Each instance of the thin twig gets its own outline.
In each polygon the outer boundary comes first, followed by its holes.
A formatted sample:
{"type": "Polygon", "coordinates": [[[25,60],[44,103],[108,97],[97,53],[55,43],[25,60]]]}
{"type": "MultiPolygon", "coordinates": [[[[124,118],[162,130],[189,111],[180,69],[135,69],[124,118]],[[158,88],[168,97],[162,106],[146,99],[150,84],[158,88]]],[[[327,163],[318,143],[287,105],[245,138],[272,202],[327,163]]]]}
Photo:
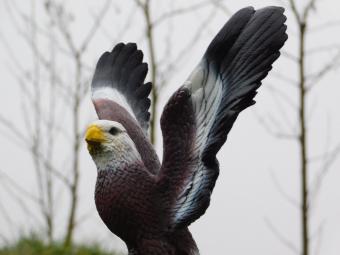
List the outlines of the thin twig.
{"type": "Polygon", "coordinates": [[[30,147],[31,143],[28,140],[23,134],[22,132],[17,129],[16,125],[15,125],[9,120],[5,118],[0,115],[0,125],[1,125],[6,128],[8,128],[6,129],[12,133],[23,142],[26,146],[30,147]]]}
{"type": "Polygon", "coordinates": [[[310,11],[314,9],[315,11],[315,6],[316,0],[310,0],[306,7],[305,8],[303,14],[303,20],[301,20],[305,23],[306,23],[308,16],[310,12],[310,11]]]}
{"type": "Polygon", "coordinates": [[[315,247],[315,251],[314,255],[319,255],[321,250],[324,233],[324,229],[326,224],[326,220],[323,220],[319,225],[316,232],[315,236],[317,237],[317,241],[315,247]]]}
{"type": "MultiPolygon", "coordinates": [[[[206,0],[190,6],[177,9],[170,11],[166,13],[163,13],[160,17],[155,19],[152,23],[153,26],[155,27],[159,25],[166,20],[170,18],[172,18],[179,15],[183,15],[193,11],[198,10],[211,4],[211,2],[210,0],[206,0]]],[[[215,1],[212,2],[216,5],[215,1]]]]}
{"type": "Polygon", "coordinates": [[[267,121],[265,121],[270,119],[274,125],[278,127],[281,125],[277,123],[277,122],[272,115],[268,115],[268,117],[264,118],[259,115],[256,111],[254,111],[255,115],[255,117],[261,126],[266,130],[268,134],[274,137],[281,139],[293,140],[297,140],[298,139],[298,135],[296,134],[286,133],[288,132],[278,130],[277,128],[273,129],[270,124],[269,125],[267,121]]]}
{"type": "Polygon", "coordinates": [[[301,18],[300,15],[298,11],[294,0],[289,0],[290,6],[295,18],[296,18],[298,24],[302,23],[301,22],[301,18]]]}
{"type": "Polygon", "coordinates": [[[101,24],[110,8],[112,2],[111,0],[107,0],[103,6],[100,12],[96,16],[94,20],[94,22],[88,33],[83,41],[83,42],[79,50],[79,54],[81,54],[86,51],[87,48],[89,44],[94,37],[96,33],[101,26],[101,24]]]}
{"type": "Polygon", "coordinates": [[[329,153],[326,157],[319,172],[315,178],[314,182],[312,183],[311,190],[311,201],[315,201],[320,191],[325,178],[328,174],[330,170],[332,165],[336,162],[337,159],[339,159],[340,151],[340,143],[336,148],[329,153]]]}
{"type": "Polygon", "coordinates": [[[21,193],[21,195],[29,199],[35,203],[38,204],[40,203],[39,198],[36,197],[28,191],[23,188],[14,181],[11,177],[7,175],[4,171],[0,170],[0,179],[4,179],[7,182],[16,190],[21,193]]]}
{"type": "Polygon", "coordinates": [[[298,58],[292,54],[286,51],[282,50],[281,53],[281,55],[294,62],[294,63],[298,63],[298,58]]]}
{"type": "Polygon", "coordinates": [[[296,88],[296,87],[298,83],[298,82],[287,76],[283,74],[276,71],[272,71],[271,74],[273,77],[277,77],[279,79],[296,88]]]}
{"type": "Polygon", "coordinates": [[[325,30],[326,29],[330,29],[336,27],[337,29],[340,25],[340,20],[333,20],[335,21],[330,21],[320,25],[318,25],[314,27],[310,27],[309,30],[309,31],[314,32],[322,31],[323,33],[325,30]]]}
{"type": "Polygon", "coordinates": [[[177,55],[168,65],[164,67],[162,72],[161,72],[160,76],[163,77],[162,87],[164,87],[166,84],[165,80],[169,80],[169,76],[170,77],[175,73],[177,69],[176,68],[180,66],[182,60],[185,59],[197,43],[202,36],[203,33],[209,25],[215,15],[217,11],[216,9],[213,9],[209,14],[206,19],[204,19],[198,27],[200,27],[192,37],[190,41],[180,50],[179,51],[177,55]]]}
{"type": "Polygon", "coordinates": [[[272,179],[274,183],[276,188],[280,194],[281,194],[283,198],[293,206],[296,208],[300,208],[300,203],[287,193],[283,188],[275,174],[274,171],[270,171],[270,174],[272,179]]]}
{"type": "Polygon", "coordinates": [[[288,249],[297,254],[301,254],[300,253],[297,247],[290,241],[285,237],[283,235],[272,223],[268,218],[264,218],[264,220],[266,224],[269,229],[280,242],[288,248],[288,249]]]}
{"type": "Polygon", "coordinates": [[[340,57],[340,49],[337,54],[326,64],[318,71],[314,74],[309,75],[309,77],[305,77],[309,80],[306,82],[310,85],[308,86],[307,87],[307,91],[309,92],[317,85],[319,81],[331,71],[340,66],[340,61],[339,63],[340,57]]]}

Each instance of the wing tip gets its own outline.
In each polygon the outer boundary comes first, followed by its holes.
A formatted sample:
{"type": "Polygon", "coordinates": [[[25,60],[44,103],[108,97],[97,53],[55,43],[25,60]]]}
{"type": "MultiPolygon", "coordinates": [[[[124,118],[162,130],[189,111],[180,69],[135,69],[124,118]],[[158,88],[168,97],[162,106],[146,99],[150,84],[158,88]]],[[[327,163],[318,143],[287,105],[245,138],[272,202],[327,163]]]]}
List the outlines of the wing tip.
{"type": "Polygon", "coordinates": [[[144,54],[141,50],[137,48],[137,44],[133,42],[124,43],[120,42],[114,46],[112,50],[104,52],[99,59],[96,67],[91,86],[92,94],[92,100],[103,99],[107,99],[116,102],[128,110],[128,112],[136,118],[142,127],[147,127],[150,116],[148,112],[150,105],[148,97],[152,89],[152,85],[150,82],[143,84],[148,71],[148,64],[143,61],[144,54]]]}
{"type": "MultiPolygon", "coordinates": [[[[247,23],[242,17],[236,17],[236,19],[240,18],[244,25],[238,27],[239,31],[234,32],[240,37],[233,37],[234,41],[230,40],[228,47],[233,47],[227,49],[228,52],[213,56],[213,59],[207,59],[213,66],[215,72],[221,74],[225,85],[229,89],[224,89],[223,96],[227,98],[219,109],[216,119],[217,119],[212,128],[211,134],[203,153],[206,160],[214,157],[224,143],[231,128],[239,113],[255,103],[254,97],[263,80],[268,74],[271,69],[274,62],[280,55],[280,51],[288,37],[286,21],[287,19],[284,14],[285,8],[276,6],[271,6],[256,10],[253,14],[249,14],[247,23]]],[[[229,20],[225,26],[228,27],[229,20]]],[[[252,10],[249,7],[248,11],[252,10]]],[[[234,29],[229,26],[229,29],[234,29]]]]}
{"type": "Polygon", "coordinates": [[[279,6],[269,6],[255,10],[255,7],[249,6],[238,10],[224,25],[212,41],[208,47],[204,55],[205,59],[223,58],[227,53],[235,41],[252,19],[256,15],[268,16],[270,14],[276,14],[278,18],[282,18],[282,23],[285,27],[285,32],[287,27],[285,24],[287,18],[284,14],[286,8],[279,6]]]}

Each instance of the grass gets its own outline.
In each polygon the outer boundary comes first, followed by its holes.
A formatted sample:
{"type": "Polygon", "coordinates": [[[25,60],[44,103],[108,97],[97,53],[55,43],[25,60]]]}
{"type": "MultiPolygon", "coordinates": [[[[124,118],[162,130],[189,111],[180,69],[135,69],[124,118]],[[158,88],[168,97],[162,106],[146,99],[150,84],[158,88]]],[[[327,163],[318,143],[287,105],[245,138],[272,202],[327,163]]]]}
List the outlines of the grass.
{"type": "Polygon", "coordinates": [[[106,251],[102,249],[96,244],[88,245],[76,245],[69,249],[64,248],[61,243],[55,243],[51,245],[46,245],[43,241],[39,239],[34,237],[28,238],[22,238],[15,243],[0,248],[0,255],[119,255],[118,253],[114,253],[106,251]]]}

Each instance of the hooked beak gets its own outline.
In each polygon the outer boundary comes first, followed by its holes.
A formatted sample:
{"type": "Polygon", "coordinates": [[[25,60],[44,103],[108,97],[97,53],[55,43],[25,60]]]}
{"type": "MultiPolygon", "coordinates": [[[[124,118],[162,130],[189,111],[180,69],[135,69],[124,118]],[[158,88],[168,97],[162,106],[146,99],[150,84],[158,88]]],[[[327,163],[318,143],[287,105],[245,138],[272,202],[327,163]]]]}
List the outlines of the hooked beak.
{"type": "Polygon", "coordinates": [[[90,125],[87,130],[86,132],[85,139],[88,144],[98,144],[102,143],[106,141],[104,134],[101,128],[96,125],[90,125]]]}

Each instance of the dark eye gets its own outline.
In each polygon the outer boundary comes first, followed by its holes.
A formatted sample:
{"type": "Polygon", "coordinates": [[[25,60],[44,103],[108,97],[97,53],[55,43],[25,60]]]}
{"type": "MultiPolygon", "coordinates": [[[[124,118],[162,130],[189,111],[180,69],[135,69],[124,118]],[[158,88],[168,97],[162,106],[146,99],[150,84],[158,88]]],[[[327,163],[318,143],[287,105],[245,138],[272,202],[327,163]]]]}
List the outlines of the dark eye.
{"type": "Polygon", "coordinates": [[[115,127],[111,127],[109,131],[110,134],[112,135],[116,135],[121,131],[119,129],[115,127]]]}

